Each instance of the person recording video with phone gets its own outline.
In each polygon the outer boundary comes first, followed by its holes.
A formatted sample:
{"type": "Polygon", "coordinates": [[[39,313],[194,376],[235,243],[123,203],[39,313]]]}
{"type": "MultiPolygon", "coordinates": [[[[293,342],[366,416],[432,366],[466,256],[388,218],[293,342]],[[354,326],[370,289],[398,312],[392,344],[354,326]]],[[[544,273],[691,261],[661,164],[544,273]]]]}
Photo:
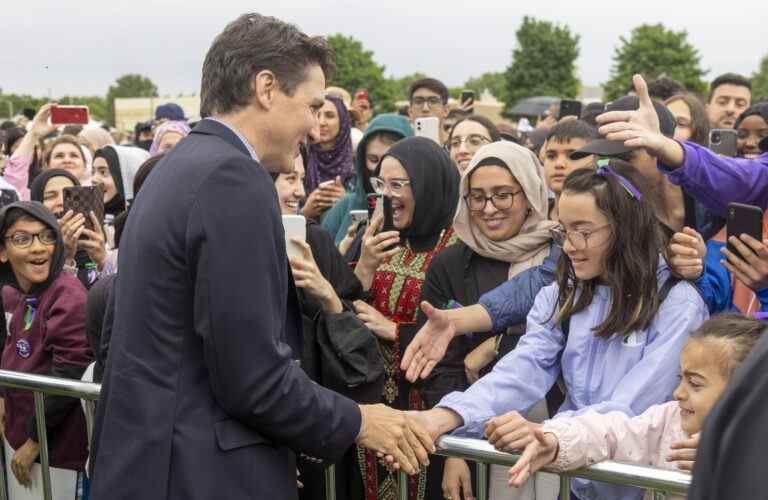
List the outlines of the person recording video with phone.
{"type": "Polygon", "coordinates": [[[424,118],[433,117],[438,118],[439,122],[438,129],[440,133],[440,144],[444,143],[449,133],[442,126],[442,122],[448,114],[448,105],[449,93],[447,87],[439,80],[432,78],[423,78],[412,83],[409,89],[409,116],[413,124],[417,118],[424,118]]]}
{"type": "Polygon", "coordinates": [[[89,216],[93,225],[93,231],[86,226],[86,214],[64,210],[64,189],[79,186],[80,182],[71,172],[61,169],[49,169],[40,174],[31,185],[31,200],[42,203],[59,221],[65,250],[64,270],[76,275],[83,285],[88,289],[96,282],[104,268],[107,258],[106,240],[101,224],[95,214],[91,212],[89,216]]]}

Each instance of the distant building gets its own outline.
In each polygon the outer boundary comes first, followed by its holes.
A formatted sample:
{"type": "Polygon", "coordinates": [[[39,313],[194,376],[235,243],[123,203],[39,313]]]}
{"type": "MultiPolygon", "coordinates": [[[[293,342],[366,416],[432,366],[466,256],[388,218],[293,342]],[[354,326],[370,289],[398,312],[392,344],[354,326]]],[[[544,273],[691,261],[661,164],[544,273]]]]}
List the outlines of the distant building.
{"type": "Polygon", "coordinates": [[[118,130],[123,130],[132,131],[137,123],[148,121],[154,119],[156,107],[169,102],[175,103],[182,107],[187,118],[194,121],[200,117],[200,100],[199,96],[190,96],[188,97],[165,97],[143,98],[115,98],[115,123],[118,130]]]}

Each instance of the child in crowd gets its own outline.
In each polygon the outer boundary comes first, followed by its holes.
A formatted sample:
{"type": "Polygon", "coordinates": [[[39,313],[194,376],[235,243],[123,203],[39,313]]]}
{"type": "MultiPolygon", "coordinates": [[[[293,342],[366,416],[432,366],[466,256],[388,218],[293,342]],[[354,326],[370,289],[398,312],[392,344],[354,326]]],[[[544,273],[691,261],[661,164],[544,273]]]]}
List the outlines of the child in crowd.
{"type": "MultiPolygon", "coordinates": [[[[62,272],[64,261],[64,246],[56,218],[42,204],[35,202],[17,202],[6,207],[0,214],[0,263],[0,280],[5,313],[8,318],[8,331],[0,365],[3,369],[79,380],[92,357],[85,333],[85,289],[76,276],[62,272]]],[[[87,457],[85,420],[78,399],[45,395],[45,410],[51,466],[82,471],[87,457]]],[[[6,388],[3,399],[2,414],[4,437],[15,451],[11,459],[11,469],[18,482],[26,486],[31,485],[30,468],[40,453],[32,392],[6,388]]]]}
{"type": "MultiPolygon", "coordinates": [[[[567,395],[557,414],[562,417],[578,415],[590,410],[603,413],[618,411],[634,417],[651,406],[670,400],[676,384],[675,369],[689,332],[699,327],[708,315],[705,304],[693,286],[673,277],[663,257],[666,242],[647,196],[638,188],[643,180],[626,162],[612,161],[610,166],[577,170],[567,177],[559,203],[561,229],[554,232],[555,241],[564,247],[556,283],[541,289],[527,318],[527,329],[516,348],[497,363],[493,370],[463,392],[453,392],[442,399],[434,409],[417,415],[435,436],[457,429],[460,433],[476,436],[484,433],[495,447],[506,452],[522,448],[534,439],[532,431],[538,425],[525,418],[535,402],[543,398],[562,375],[567,395]]],[[[410,344],[401,364],[409,377],[428,375],[440,343],[451,341],[431,336],[427,325],[410,344]]],[[[574,479],[573,490],[580,499],[637,498],[637,490],[574,479]]],[[[438,312],[427,307],[425,311],[432,320],[438,312]]]]}
{"type": "Polygon", "coordinates": [[[711,318],[691,334],[680,356],[680,382],[674,393],[675,401],[652,406],[640,415],[633,417],[618,411],[602,414],[590,411],[574,417],[553,419],[534,432],[536,439],[528,444],[516,465],[510,469],[510,485],[521,486],[532,473],[546,466],[561,470],[573,469],[610,459],[668,469],[693,470],[699,439],[704,420],[720,397],[734,373],[764,333],[766,324],[738,314],[725,314],[711,318]]]}

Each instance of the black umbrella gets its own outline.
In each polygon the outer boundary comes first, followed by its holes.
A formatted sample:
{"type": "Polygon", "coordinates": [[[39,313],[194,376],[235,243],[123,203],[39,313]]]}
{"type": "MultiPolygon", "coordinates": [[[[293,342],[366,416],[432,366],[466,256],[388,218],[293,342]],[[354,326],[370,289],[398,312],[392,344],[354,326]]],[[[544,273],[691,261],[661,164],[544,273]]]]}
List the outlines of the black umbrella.
{"type": "Polygon", "coordinates": [[[537,117],[543,115],[552,104],[559,104],[561,98],[550,96],[538,96],[521,99],[515,104],[510,111],[509,114],[514,115],[533,116],[537,117]]]}

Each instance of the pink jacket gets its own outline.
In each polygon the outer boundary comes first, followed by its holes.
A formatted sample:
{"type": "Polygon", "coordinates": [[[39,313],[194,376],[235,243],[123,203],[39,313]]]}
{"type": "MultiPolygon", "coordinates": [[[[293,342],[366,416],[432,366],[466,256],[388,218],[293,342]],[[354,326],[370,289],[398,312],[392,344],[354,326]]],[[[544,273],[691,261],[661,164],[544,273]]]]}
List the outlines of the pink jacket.
{"type": "MultiPolygon", "coordinates": [[[[590,465],[605,460],[615,460],[666,469],[679,470],[675,463],[668,462],[666,458],[670,452],[672,442],[690,437],[682,430],[679,406],[675,400],[663,404],[651,406],[641,415],[634,417],[616,411],[604,414],[589,411],[578,416],[551,420],[545,422],[542,431],[556,435],[559,442],[559,454],[552,467],[559,470],[568,470],[590,465]]],[[[670,495],[670,499],[683,497],[670,495]]]]}
{"type": "Polygon", "coordinates": [[[32,161],[32,155],[15,154],[8,159],[3,176],[7,182],[11,184],[17,190],[22,201],[30,201],[30,191],[28,187],[29,173],[29,168],[32,161]]]}

